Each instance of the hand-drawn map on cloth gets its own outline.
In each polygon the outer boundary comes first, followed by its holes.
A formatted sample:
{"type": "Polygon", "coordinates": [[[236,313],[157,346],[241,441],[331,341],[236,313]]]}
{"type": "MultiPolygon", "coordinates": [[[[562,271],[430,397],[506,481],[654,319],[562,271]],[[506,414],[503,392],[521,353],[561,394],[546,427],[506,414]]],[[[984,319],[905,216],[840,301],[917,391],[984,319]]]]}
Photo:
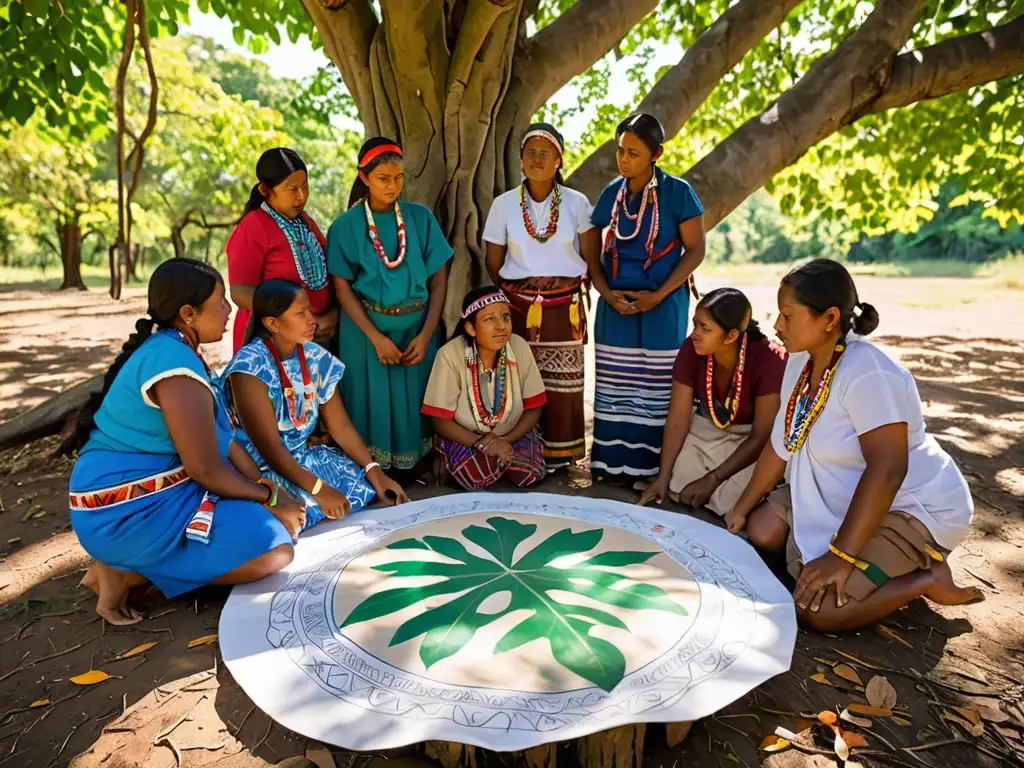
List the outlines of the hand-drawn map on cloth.
{"type": "Polygon", "coordinates": [[[234,588],[221,616],[219,636],[224,659],[238,682],[258,706],[288,728],[318,740],[356,750],[378,750],[434,739],[515,751],[573,738],[633,722],[680,722],[708,716],[790,666],[797,628],[792,599],[746,541],[687,515],[654,510],[608,500],[533,493],[448,495],[392,508],[375,508],[303,534],[289,569],[261,582],[234,588]]]}

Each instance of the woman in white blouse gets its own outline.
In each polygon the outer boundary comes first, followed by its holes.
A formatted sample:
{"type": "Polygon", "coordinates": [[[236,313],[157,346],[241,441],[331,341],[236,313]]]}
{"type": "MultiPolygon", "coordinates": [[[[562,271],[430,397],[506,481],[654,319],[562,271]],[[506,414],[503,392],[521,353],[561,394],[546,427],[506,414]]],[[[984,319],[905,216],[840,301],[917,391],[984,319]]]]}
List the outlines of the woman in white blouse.
{"type": "Polygon", "coordinates": [[[969,487],[950,457],[926,431],[919,392],[911,373],[863,337],[878,327],[878,312],[869,304],[859,302],[851,274],[838,262],[820,258],[794,269],[783,279],[778,294],[779,315],[775,328],[790,355],[782,385],[782,401],[771,439],[760,456],[750,482],[725,521],[733,533],[744,531],[756,548],[785,552],[788,570],[797,580],[794,595],[801,620],[821,632],[851,629],[878,621],[921,595],[939,604],[961,604],[984,598],[979,589],[955,585],[946,557],[966,535],[974,509],[969,487]],[[786,474],[790,484],[775,488],[786,474]]]}
{"type": "Polygon", "coordinates": [[[584,378],[584,350],[587,328],[584,306],[588,252],[596,257],[600,249],[600,230],[591,223],[592,206],[584,194],[563,185],[560,171],[563,151],[563,136],[548,123],[536,123],[528,127],[521,145],[521,168],[525,179],[518,187],[496,197],[489,212],[483,235],[486,246],[486,266],[491,279],[503,288],[512,304],[513,332],[528,340],[549,397],[539,425],[546,467],[550,472],[585,457],[584,378]]]}

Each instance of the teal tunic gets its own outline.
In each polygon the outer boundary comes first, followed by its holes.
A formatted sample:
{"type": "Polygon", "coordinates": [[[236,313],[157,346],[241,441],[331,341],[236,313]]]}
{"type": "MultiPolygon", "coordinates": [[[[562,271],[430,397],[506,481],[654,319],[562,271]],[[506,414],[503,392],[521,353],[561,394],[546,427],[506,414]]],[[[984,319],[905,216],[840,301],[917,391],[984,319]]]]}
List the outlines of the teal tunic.
{"type": "MultiPolygon", "coordinates": [[[[407,251],[403,263],[390,270],[372,247],[362,203],[341,215],[330,227],[327,239],[328,272],[349,282],[374,325],[402,351],[420,331],[425,320],[428,297],[427,282],[454,254],[431,211],[418,203],[399,202],[406,229],[407,251]],[[380,310],[403,308],[402,314],[389,314],[380,310]]],[[[428,420],[419,413],[439,342],[439,333],[431,341],[425,359],[415,366],[381,364],[371,341],[342,309],[339,321],[339,358],[347,368],[342,383],[342,396],[354,425],[367,444],[374,459],[385,468],[410,469],[431,451],[432,436],[428,420]]],[[[391,259],[399,253],[395,212],[373,213],[382,246],[391,259]]]]}

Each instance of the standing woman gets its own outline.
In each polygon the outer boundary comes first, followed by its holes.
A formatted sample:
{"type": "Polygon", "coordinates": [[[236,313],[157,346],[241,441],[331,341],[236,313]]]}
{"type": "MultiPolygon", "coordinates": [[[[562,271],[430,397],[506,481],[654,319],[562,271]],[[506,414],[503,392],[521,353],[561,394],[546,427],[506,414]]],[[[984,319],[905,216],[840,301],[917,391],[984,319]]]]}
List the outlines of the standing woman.
{"type": "Polygon", "coordinates": [[[750,541],[760,549],[785,553],[788,570],[797,580],[794,594],[798,617],[812,628],[829,633],[877,622],[921,595],[941,604],[957,605],[984,597],[976,588],[955,585],[946,557],[966,535],[974,510],[969,486],[950,457],[926,431],[919,392],[912,374],[863,337],[878,326],[878,312],[869,304],[860,302],[851,275],[837,262],[819,258],[793,270],[783,280],[778,293],[779,316],[775,328],[790,354],[782,385],[783,407],[776,418],[770,443],[759,457],[751,481],[725,520],[733,533],[745,530],[750,541]],[[774,490],[785,473],[790,485],[774,490]]]}
{"type": "Polygon", "coordinates": [[[359,152],[358,173],[349,202],[351,208],[337,219],[328,232],[328,265],[342,311],[339,326],[340,358],[348,371],[342,382],[342,395],[357,430],[365,441],[373,458],[384,469],[411,470],[432,451],[432,431],[420,408],[439,342],[438,331],[446,296],[448,262],[453,252],[431,211],[424,206],[398,199],[403,187],[403,155],[400,146],[391,139],[380,137],[367,141],[359,152]]]}
{"type": "Polygon", "coordinates": [[[658,475],[662,436],[671,396],[673,362],[686,336],[689,307],[688,281],[705,256],[705,239],[702,205],[688,183],[655,167],[663,152],[664,130],[656,117],[643,113],[625,119],[617,128],[617,164],[621,176],[603,190],[592,216],[593,225],[608,228],[602,256],[589,259],[591,280],[600,294],[596,325],[596,376],[594,438],[590,467],[598,480],[605,476],[651,478],[658,475]]]}
{"type": "Polygon", "coordinates": [[[751,316],[751,305],[743,293],[733,288],[718,288],[704,295],[694,312],[693,331],[680,350],[673,369],[672,394],[664,434],[659,474],[640,499],[641,505],[668,495],[692,507],[705,506],[723,516],[731,510],[753,473],[753,465],[769,439],[780,404],[779,394],[785,365],[785,352],[767,339],[751,316]]]}
{"type": "Polygon", "coordinates": [[[79,419],[76,443],[81,446],[70,480],[69,506],[72,526],[84,549],[95,559],[82,582],[98,594],[97,612],[111,624],[133,624],[141,619],[127,604],[128,591],[134,586],[151,580],[169,599],[208,583],[237,584],[258,580],[287,566],[293,558],[292,539],[304,525],[305,511],[271,479],[262,477],[257,466],[235,439],[235,433],[209,369],[197,351],[200,344],[216,342],[224,336],[230,312],[221,275],[211,266],[188,259],[170,259],[155,269],[148,286],[148,316],[142,319],[105,376],[103,391],[89,402],[79,419]]]}
{"type": "Polygon", "coordinates": [[[596,257],[600,249],[600,229],[591,223],[592,207],[584,195],[563,185],[561,174],[563,137],[550,123],[536,123],[529,127],[521,145],[521,166],[525,179],[520,186],[497,197],[491,207],[483,234],[487,249],[486,264],[491,280],[502,286],[512,305],[513,332],[529,342],[548,395],[548,405],[542,412],[540,427],[544,457],[548,472],[585,457],[584,380],[584,349],[587,333],[583,288],[588,271],[584,251],[596,257]]]}
{"type": "Polygon", "coordinates": [[[316,341],[327,342],[334,336],[339,314],[328,285],[324,236],[312,218],[303,211],[308,198],[307,167],[295,151],[285,148],[274,148],[264,152],[257,162],[256,175],[259,183],[254,186],[241,219],[226,243],[231,298],[238,307],[233,329],[233,352],[239,351],[251,312],[253,291],[268,279],[283,279],[302,284],[306,289],[317,324],[316,341]]]}

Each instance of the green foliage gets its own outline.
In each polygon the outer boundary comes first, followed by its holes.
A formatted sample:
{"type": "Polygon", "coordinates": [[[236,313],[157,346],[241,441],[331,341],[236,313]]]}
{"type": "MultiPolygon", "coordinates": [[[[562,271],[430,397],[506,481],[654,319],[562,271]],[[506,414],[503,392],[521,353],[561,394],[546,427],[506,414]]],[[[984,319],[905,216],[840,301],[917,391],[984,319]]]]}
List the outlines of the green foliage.
{"type": "Polygon", "coordinates": [[[604,531],[598,528],[575,533],[570,528],[562,529],[516,559],[516,548],[536,532],[536,526],[501,517],[488,518],[488,527],[472,525],[461,530],[462,536],[488,553],[488,558],[475,557],[458,539],[434,536],[396,541],[388,549],[432,551],[452,562],[406,559],[374,567],[396,578],[443,577],[438,581],[422,586],[392,588],[373,594],[357,606],[341,625],[348,626],[385,616],[437,597],[458,594],[453,599],[419,613],[399,626],[389,643],[393,646],[422,637],[419,654],[426,668],[462,650],[480,629],[513,612],[525,609],[531,613],[500,638],[492,652],[496,654],[545,638],[556,662],[607,691],[611,691],[625,675],[625,658],[615,644],[589,634],[598,624],[629,632],[628,626],[614,614],[588,605],[560,602],[551,592],[572,593],[599,603],[634,610],[659,610],[686,616],[686,611],[655,585],[632,582],[612,569],[649,561],[657,551],[606,551],[567,568],[552,565],[560,557],[590,552],[602,540],[604,531]],[[504,593],[510,595],[507,607],[495,612],[478,611],[487,598],[504,593]]]}

